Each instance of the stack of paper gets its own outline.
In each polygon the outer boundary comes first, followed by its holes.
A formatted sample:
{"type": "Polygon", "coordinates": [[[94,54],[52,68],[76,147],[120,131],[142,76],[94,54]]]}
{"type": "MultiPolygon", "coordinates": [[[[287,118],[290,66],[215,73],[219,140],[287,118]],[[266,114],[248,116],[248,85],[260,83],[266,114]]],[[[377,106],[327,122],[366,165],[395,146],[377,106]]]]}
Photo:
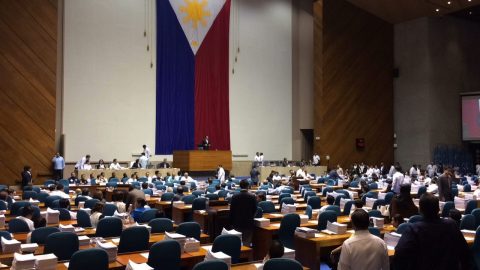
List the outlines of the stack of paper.
{"type": "Polygon", "coordinates": [[[296,211],[296,206],[292,204],[287,204],[283,203],[282,206],[281,212],[282,214],[295,213],[296,211]]]}
{"type": "Polygon", "coordinates": [[[37,207],[40,202],[39,200],[35,200],[32,198],[30,198],[29,201],[29,203],[33,205],[37,205],[37,207]]]}
{"type": "Polygon", "coordinates": [[[23,255],[19,253],[15,253],[14,256],[11,269],[13,270],[30,269],[34,269],[35,267],[35,256],[32,254],[27,254],[23,255]]]}
{"type": "Polygon", "coordinates": [[[345,205],[348,201],[351,201],[351,199],[347,199],[341,198],[340,200],[340,204],[339,206],[342,211],[344,211],[345,205]]]}
{"type": "Polygon", "coordinates": [[[184,252],[195,252],[199,250],[200,246],[200,242],[194,238],[187,238],[184,245],[184,252]]]}
{"type": "Polygon", "coordinates": [[[474,194],[468,193],[464,193],[464,199],[468,201],[472,200],[476,200],[476,196],[474,194]]]}
{"type": "Polygon", "coordinates": [[[20,251],[21,247],[21,242],[15,239],[9,240],[3,237],[1,237],[2,251],[4,253],[12,253],[20,251]]]}
{"type": "Polygon", "coordinates": [[[306,227],[297,227],[295,231],[295,235],[299,236],[297,237],[308,238],[313,238],[315,237],[315,233],[318,233],[318,230],[306,227]]]}
{"type": "Polygon", "coordinates": [[[340,195],[342,195],[342,193],[338,193],[334,191],[332,192],[327,192],[327,197],[330,196],[334,197],[335,198],[340,195]]]}
{"type": "Polygon", "coordinates": [[[347,231],[347,225],[345,224],[341,224],[337,222],[333,222],[327,221],[327,230],[336,234],[345,234],[347,231]]]}
{"type": "Polygon", "coordinates": [[[89,215],[91,215],[91,209],[89,208],[84,208],[81,210],[85,212],[89,215]]]}
{"type": "Polygon", "coordinates": [[[59,228],[61,232],[75,232],[75,227],[72,225],[71,224],[67,225],[59,224],[59,228]]]}
{"type": "Polygon", "coordinates": [[[318,216],[320,212],[320,209],[313,209],[312,212],[312,220],[318,220],[318,216]]]}
{"type": "Polygon", "coordinates": [[[261,227],[266,227],[270,225],[270,219],[264,218],[255,218],[254,221],[256,226],[261,227]]]}
{"type": "Polygon", "coordinates": [[[465,235],[463,236],[470,237],[475,237],[476,233],[476,231],[474,230],[468,230],[464,229],[460,231],[465,235]]]}
{"type": "Polygon", "coordinates": [[[359,197],[358,194],[358,192],[357,191],[353,191],[347,190],[348,194],[349,192],[350,198],[351,199],[355,199],[359,197]]]}
{"type": "Polygon", "coordinates": [[[224,228],[223,227],[221,234],[224,235],[235,235],[239,237],[241,240],[242,238],[242,233],[237,231],[233,229],[231,230],[227,230],[224,228]]]}
{"type": "Polygon", "coordinates": [[[302,215],[304,214],[300,215],[299,214],[300,219],[300,223],[303,224],[307,224],[309,220],[308,215],[302,215]]]}
{"type": "Polygon", "coordinates": [[[85,201],[79,201],[78,204],[78,209],[83,209],[85,204],[85,201]]]}
{"type": "Polygon", "coordinates": [[[295,260],[295,250],[287,248],[288,247],[284,247],[284,256],[283,254],[282,258],[286,258],[290,259],[295,260]]]}
{"type": "Polygon", "coordinates": [[[411,189],[410,193],[415,194],[417,194],[420,187],[420,185],[411,184],[413,185],[411,185],[411,189]]]}
{"type": "Polygon", "coordinates": [[[81,246],[89,245],[90,243],[90,238],[88,236],[82,235],[84,236],[78,236],[79,244],[81,246]]]}
{"type": "Polygon", "coordinates": [[[173,203],[173,207],[174,206],[180,207],[185,205],[186,204],[182,201],[174,201],[173,203]]]}
{"type": "Polygon", "coordinates": [[[384,240],[387,246],[387,248],[392,249],[394,249],[398,243],[399,240],[401,236],[400,234],[393,232],[391,233],[385,233],[384,236],[384,240]]]}
{"type": "Polygon", "coordinates": [[[182,249],[182,254],[183,252],[183,248],[186,241],[186,236],[181,234],[175,233],[173,233],[165,232],[165,236],[164,239],[171,239],[177,241],[182,249]]]}
{"type": "Polygon", "coordinates": [[[377,228],[381,228],[380,229],[384,227],[384,218],[372,217],[371,216],[372,223],[373,221],[373,226],[377,228]]]}
{"type": "Polygon", "coordinates": [[[35,262],[35,269],[40,270],[52,270],[56,269],[58,261],[57,257],[52,253],[50,254],[39,255],[35,256],[36,261],[35,262]]]}
{"type": "Polygon", "coordinates": [[[297,199],[297,195],[295,194],[291,194],[291,198],[296,201],[297,199]]]}
{"type": "Polygon", "coordinates": [[[468,201],[464,199],[459,197],[455,197],[454,200],[455,208],[459,210],[463,209],[463,211],[466,207],[466,205],[468,201]]]}
{"type": "Polygon", "coordinates": [[[47,208],[46,214],[46,218],[47,224],[54,224],[59,223],[59,218],[60,212],[58,210],[54,210],[50,208],[47,208]]]}
{"type": "Polygon", "coordinates": [[[121,219],[128,219],[129,215],[128,213],[119,213],[116,209],[113,216],[116,217],[117,217],[121,219]]]}
{"type": "Polygon", "coordinates": [[[22,253],[34,253],[38,247],[38,244],[36,243],[30,243],[26,244],[21,244],[21,249],[22,253]]]}
{"type": "Polygon", "coordinates": [[[155,269],[151,267],[146,263],[143,263],[139,264],[135,263],[130,260],[129,260],[127,265],[125,269],[126,270],[151,270],[155,269]]]}
{"type": "Polygon", "coordinates": [[[96,247],[100,248],[106,251],[108,255],[109,261],[110,262],[112,262],[116,260],[117,255],[118,251],[118,247],[114,244],[110,242],[108,242],[102,243],[101,241],[97,241],[96,247]]]}
{"type": "Polygon", "coordinates": [[[136,222],[132,225],[134,226],[138,226],[148,228],[146,229],[150,232],[148,233],[151,233],[151,226],[150,226],[147,224],[138,224],[138,222],[136,222]]]}
{"type": "Polygon", "coordinates": [[[1,228],[5,227],[5,215],[1,214],[3,215],[0,215],[0,226],[1,228]]]}
{"type": "Polygon", "coordinates": [[[385,199],[385,197],[387,193],[379,192],[378,195],[378,199],[385,199]]]}
{"type": "Polygon", "coordinates": [[[230,270],[231,264],[231,257],[228,255],[222,252],[212,252],[210,248],[205,257],[205,261],[212,260],[221,260],[225,262],[228,266],[230,270]]]}
{"type": "Polygon", "coordinates": [[[370,208],[374,208],[373,207],[374,202],[378,199],[372,198],[368,198],[367,196],[365,204],[366,207],[372,209],[370,208]]]}

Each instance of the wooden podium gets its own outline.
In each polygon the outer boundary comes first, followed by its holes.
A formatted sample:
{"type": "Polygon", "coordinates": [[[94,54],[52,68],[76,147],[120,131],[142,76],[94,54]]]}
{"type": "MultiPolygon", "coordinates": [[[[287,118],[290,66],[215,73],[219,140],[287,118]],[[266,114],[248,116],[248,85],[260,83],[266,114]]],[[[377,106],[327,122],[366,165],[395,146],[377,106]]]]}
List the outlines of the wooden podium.
{"type": "Polygon", "coordinates": [[[218,165],[222,165],[225,170],[232,170],[232,151],[205,150],[190,150],[188,151],[173,151],[173,168],[179,168],[183,171],[214,171],[217,169],[218,165]]]}

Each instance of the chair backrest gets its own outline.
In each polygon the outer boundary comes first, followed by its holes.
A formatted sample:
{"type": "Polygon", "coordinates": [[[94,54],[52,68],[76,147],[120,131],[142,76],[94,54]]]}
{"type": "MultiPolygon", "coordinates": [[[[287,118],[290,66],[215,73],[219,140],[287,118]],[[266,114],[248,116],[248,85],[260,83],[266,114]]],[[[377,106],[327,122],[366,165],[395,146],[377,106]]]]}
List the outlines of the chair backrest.
{"type": "Polygon", "coordinates": [[[108,181],[108,183],[118,183],[119,181],[119,179],[117,178],[110,178],[108,181]]]}
{"type": "Polygon", "coordinates": [[[465,184],[464,187],[463,191],[466,192],[471,192],[471,185],[469,184],[465,184]]]}
{"type": "Polygon", "coordinates": [[[95,203],[101,202],[97,199],[89,199],[85,201],[84,207],[87,208],[93,209],[93,207],[97,204],[95,203]]]}
{"type": "Polygon", "coordinates": [[[307,205],[305,211],[305,215],[309,216],[308,217],[308,219],[311,219],[313,214],[313,210],[311,206],[309,205],[307,205]]]}
{"type": "Polygon", "coordinates": [[[325,187],[322,191],[322,196],[325,197],[327,193],[330,193],[334,191],[332,187],[325,187]]]}
{"type": "Polygon", "coordinates": [[[143,189],[144,194],[153,195],[153,193],[152,189],[143,189]]]}
{"type": "Polygon", "coordinates": [[[346,190],[340,189],[342,190],[337,190],[334,192],[339,193],[340,193],[344,195],[348,198],[350,198],[350,193],[346,190]]]}
{"type": "Polygon", "coordinates": [[[56,183],[56,181],[51,179],[48,179],[50,180],[46,180],[44,183],[44,186],[47,187],[51,185],[56,183]]]}
{"type": "Polygon", "coordinates": [[[269,259],[264,265],[263,269],[266,270],[303,270],[303,268],[301,264],[295,260],[291,259],[283,258],[275,258],[273,259],[269,259]]]}
{"type": "Polygon", "coordinates": [[[329,205],[331,206],[327,206],[325,210],[330,210],[336,212],[337,216],[341,215],[340,207],[336,205],[329,205]]]}
{"type": "Polygon", "coordinates": [[[88,213],[82,210],[78,210],[80,211],[77,211],[77,223],[79,227],[92,227],[91,221],[89,216],[88,213]]]}
{"type": "Polygon", "coordinates": [[[77,196],[75,199],[75,206],[78,206],[79,202],[82,201],[87,201],[88,199],[87,197],[81,196],[77,196]]]}
{"type": "Polygon", "coordinates": [[[474,269],[480,269],[480,227],[476,229],[476,233],[475,235],[474,242],[471,249],[473,253],[475,265],[477,267],[474,269]]]}
{"type": "Polygon", "coordinates": [[[318,230],[325,230],[327,226],[327,221],[334,222],[336,222],[337,218],[337,213],[334,211],[329,210],[325,210],[325,211],[319,214],[318,221],[318,230]]]}
{"type": "Polygon", "coordinates": [[[278,236],[281,243],[286,247],[290,249],[294,249],[294,235],[296,228],[300,226],[300,219],[299,215],[294,213],[291,213],[284,216],[281,221],[278,236]]]}
{"type": "Polygon", "coordinates": [[[56,255],[59,261],[65,260],[69,260],[74,253],[79,250],[79,242],[78,237],[75,233],[71,232],[57,232],[49,235],[45,241],[44,254],[53,253],[56,255]]]}
{"type": "Polygon", "coordinates": [[[348,200],[345,204],[343,212],[344,215],[349,215],[353,204],[355,202],[351,200],[349,202],[348,200]]]}
{"type": "Polygon", "coordinates": [[[479,204],[480,201],[478,200],[472,200],[468,201],[468,202],[466,206],[465,213],[466,214],[471,214],[471,213],[474,209],[478,208],[479,204]]]}
{"type": "Polygon", "coordinates": [[[204,261],[197,264],[193,267],[193,270],[228,270],[229,268],[227,264],[224,261],[220,260],[207,260],[209,261],[204,261]]]}
{"type": "Polygon", "coordinates": [[[35,199],[37,199],[37,192],[36,192],[32,190],[33,191],[24,191],[22,196],[24,200],[29,200],[30,198],[35,199]]]}
{"type": "Polygon", "coordinates": [[[206,208],[206,198],[200,197],[196,198],[195,198],[192,204],[192,209],[193,211],[198,210],[205,210],[206,208]]]}
{"type": "Polygon", "coordinates": [[[447,201],[444,206],[442,210],[442,217],[448,217],[449,215],[450,210],[455,208],[454,202],[450,201],[447,201]]]}
{"type": "Polygon", "coordinates": [[[276,212],[275,205],[270,201],[261,201],[263,202],[259,202],[258,205],[261,209],[262,208],[263,213],[271,213],[276,212]]]}
{"type": "Polygon", "coordinates": [[[257,206],[257,210],[255,214],[255,218],[262,218],[263,216],[263,212],[262,208],[261,208],[257,206]]]}
{"type": "Polygon", "coordinates": [[[115,204],[107,203],[104,206],[104,208],[102,214],[105,216],[113,216],[115,212],[116,210],[117,212],[118,208],[115,204]]]}
{"type": "Polygon", "coordinates": [[[82,250],[77,251],[72,255],[69,263],[68,270],[82,270],[86,269],[105,270],[109,270],[109,260],[107,252],[105,250],[98,248],[92,248],[88,249],[82,250]]]}
{"type": "Polygon", "coordinates": [[[370,184],[369,185],[369,189],[371,190],[378,189],[378,184],[376,183],[372,183],[370,184]]]}
{"type": "Polygon", "coordinates": [[[192,237],[200,241],[201,229],[200,225],[196,222],[186,222],[182,223],[177,227],[176,232],[177,233],[184,235],[188,238],[192,237]]]}
{"type": "Polygon", "coordinates": [[[312,209],[320,209],[321,207],[321,198],[317,196],[313,196],[309,198],[308,197],[307,205],[311,206],[312,209]]]}
{"type": "Polygon", "coordinates": [[[156,185],[156,189],[159,190],[163,190],[164,192],[167,188],[167,186],[166,186],[162,184],[163,185],[156,185]]]}
{"type": "Polygon", "coordinates": [[[60,232],[59,228],[55,227],[41,227],[32,231],[31,238],[31,242],[34,243],[41,245],[45,244],[46,240],[49,235],[53,233],[60,232]]]}
{"type": "Polygon", "coordinates": [[[235,235],[231,235],[225,234],[227,235],[220,235],[216,237],[213,243],[212,248],[212,252],[218,252],[220,251],[230,256],[231,258],[231,263],[234,264],[239,262],[241,247],[241,238],[235,235]]]}
{"type": "Polygon", "coordinates": [[[287,197],[291,197],[291,194],[289,193],[281,193],[278,198],[279,201],[284,198],[287,197]]]}
{"type": "Polygon", "coordinates": [[[394,193],[392,192],[387,192],[384,198],[385,203],[388,205],[390,204],[392,199],[393,199],[394,195],[394,193]]]}
{"type": "Polygon", "coordinates": [[[143,226],[133,226],[135,227],[130,227],[122,231],[120,238],[120,242],[118,248],[118,253],[134,252],[139,251],[148,250],[150,233],[147,228],[143,226]]]}
{"type": "Polygon", "coordinates": [[[12,218],[8,223],[8,231],[11,233],[15,233],[30,232],[30,230],[28,224],[24,220],[17,218],[12,218]]]}
{"type": "Polygon", "coordinates": [[[57,182],[65,187],[69,187],[69,180],[65,179],[62,179],[57,182]]]}
{"type": "Polygon", "coordinates": [[[102,219],[100,219],[97,225],[95,236],[98,237],[116,237],[120,236],[122,232],[123,224],[121,219],[116,217],[105,217],[102,219]]]}
{"type": "Polygon", "coordinates": [[[315,191],[307,191],[305,192],[304,192],[303,196],[304,200],[308,200],[309,197],[312,197],[317,196],[315,191]]]}
{"type": "Polygon", "coordinates": [[[148,182],[148,178],[144,177],[140,177],[140,179],[139,177],[137,181],[140,182],[144,183],[142,182],[148,182]]]}
{"type": "Polygon", "coordinates": [[[400,224],[396,230],[397,233],[400,234],[404,233],[406,229],[410,226],[410,223],[403,223],[401,224],[400,224]]]}
{"type": "Polygon", "coordinates": [[[480,226],[480,208],[476,208],[478,209],[474,209],[471,213],[475,218],[475,225],[476,227],[480,226]]]}
{"type": "Polygon", "coordinates": [[[37,200],[39,200],[41,202],[45,202],[47,197],[49,196],[49,194],[45,192],[39,192],[37,195],[37,200]]]}
{"type": "Polygon", "coordinates": [[[421,186],[421,188],[420,186],[417,192],[417,197],[420,198],[421,196],[427,192],[427,188],[425,186],[421,186]]]}
{"type": "Polygon", "coordinates": [[[64,208],[54,208],[54,209],[59,211],[60,212],[59,215],[59,220],[63,221],[70,220],[71,220],[71,216],[69,210],[64,208]]]}
{"type": "Polygon", "coordinates": [[[156,270],[180,270],[181,254],[181,249],[180,245],[177,241],[173,240],[163,240],[152,245],[150,249],[147,264],[156,270]]]}
{"type": "Polygon", "coordinates": [[[381,218],[382,216],[381,212],[378,210],[372,210],[368,212],[369,217],[374,217],[381,218]]]}
{"type": "Polygon", "coordinates": [[[149,209],[144,211],[140,216],[139,222],[140,221],[142,223],[146,223],[153,219],[155,219],[158,211],[155,207],[154,209],[149,209]]]}
{"type": "Polygon", "coordinates": [[[108,182],[106,185],[106,187],[111,187],[116,188],[118,186],[118,182],[114,182],[116,181],[112,182],[108,182]]]}
{"type": "MultiPolygon", "coordinates": [[[[1,240],[1,237],[3,237],[8,240],[11,240],[12,238],[11,233],[7,231],[0,231],[0,238],[1,240]]],[[[1,242],[0,240],[0,247],[0,248],[2,247],[1,242]]]]}
{"type": "Polygon", "coordinates": [[[410,217],[408,221],[409,223],[413,223],[418,222],[423,220],[423,217],[420,215],[413,215],[415,216],[410,217]]]}
{"type": "Polygon", "coordinates": [[[288,204],[292,205],[295,204],[295,200],[293,198],[289,197],[285,197],[281,199],[280,202],[280,211],[283,205],[284,204],[288,204]]]}
{"type": "Polygon", "coordinates": [[[463,229],[470,230],[475,230],[476,228],[476,223],[475,216],[474,216],[471,214],[465,214],[461,220],[460,225],[460,229],[463,230],[463,229]]]}
{"type": "Polygon", "coordinates": [[[368,229],[371,234],[377,236],[377,237],[381,237],[380,230],[378,228],[374,227],[369,227],[368,229]]]}
{"type": "Polygon", "coordinates": [[[167,218],[156,218],[149,221],[148,225],[151,226],[151,233],[160,233],[169,232],[173,231],[173,221],[167,218]]]}
{"type": "Polygon", "coordinates": [[[379,209],[381,205],[382,206],[386,205],[386,203],[384,199],[379,199],[375,200],[373,205],[372,208],[374,210],[379,209]]]}
{"type": "Polygon", "coordinates": [[[170,201],[174,198],[175,194],[172,192],[165,192],[167,193],[163,193],[161,197],[161,201],[170,201]]]}
{"type": "Polygon", "coordinates": [[[209,199],[210,200],[219,200],[219,195],[214,193],[208,193],[210,194],[205,194],[205,197],[209,199]]]}
{"type": "Polygon", "coordinates": [[[335,198],[334,205],[340,206],[340,201],[343,197],[343,199],[348,199],[351,197],[341,194],[343,195],[339,195],[335,198]]]}
{"type": "Polygon", "coordinates": [[[192,195],[196,195],[194,196],[199,197],[203,194],[205,194],[205,191],[199,190],[195,190],[197,191],[193,191],[192,194],[192,195]]]}
{"type": "Polygon", "coordinates": [[[0,210],[7,210],[8,209],[7,204],[5,201],[1,200],[0,201],[0,210]]]}
{"type": "Polygon", "coordinates": [[[227,197],[228,193],[228,191],[226,190],[220,190],[218,194],[218,195],[220,198],[224,198],[227,197]]]}
{"type": "Polygon", "coordinates": [[[193,204],[193,202],[196,198],[196,196],[194,195],[186,195],[188,196],[184,196],[181,200],[186,204],[193,204]]]}
{"type": "Polygon", "coordinates": [[[359,184],[359,181],[355,180],[350,183],[350,187],[358,188],[359,184]]]}
{"type": "Polygon", "coordinates": [[[453,197],[458,196],[459,192],[457,188],[452,188],[452,196],[455,196],[453,197]]]}
{"type": "Polygon", "coordinates": [[[32,204],[30,202],[22,201],[21,201],[13,203],[10,207],[10,214],[13,215],[20,215],[19,210],[25,206],[30,205],[32,204]]]}

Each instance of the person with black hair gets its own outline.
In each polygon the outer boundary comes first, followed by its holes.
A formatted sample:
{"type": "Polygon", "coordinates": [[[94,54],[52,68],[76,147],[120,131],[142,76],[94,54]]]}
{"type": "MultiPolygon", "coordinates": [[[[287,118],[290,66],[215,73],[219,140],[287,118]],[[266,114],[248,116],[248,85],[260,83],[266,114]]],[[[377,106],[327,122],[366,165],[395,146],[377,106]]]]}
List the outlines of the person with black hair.
{"type": "Polygon", "coordinates": [[[125,196],[124,192],[119,190],[115,190],[112,195],[112,200],[113,204],[117,206],[117,211],[120,213],[125,213],[126,211],[126,205],[123,201],[125,196]]]}
{"type": "Polygon", "coordinates": [[[32,178],[31,167],[27,165],[25,165],[23,170],[21,174],[21,179],[22,191],[25,186],[27,186],[32,185],[33,181],[32,178]]]}
{"type": "Polygon", "coordinates": [[[454,221],[460,229],[460,224],[462,217],[462,215],[460,211],[454,208],[452,209],[450,209],[448,218],[454,221]]]}
{"type": "Polygon", "coordinates": [[[243,233],[242,234],[243,245],[249,246],[251,242],[254,226],[254,219],[257,209],[257,200],[255,195],[248,192],[249,183],[246,179],[240,180],[240,192],[233,195],[231,199],[230,208],[230,212],[229,217],[231,226],[236,230],[243,233]]]}
{"type": "Polygon", "coordinates": [[[390,270],[388,252],[387,247],[384,241],[380,238],[370,233],[368,229],[370,220],[367,212],[359,209],[358,209],[352,213],[351,218],[353,228],[355,231],[353,235],[342,244],[338,268],[340,270],[345,269],[356,270],[354,269],[363,270],[390,270]]]}
{"type": "Polygon", "coordinates": [[[151,208],[145,205],[147,205],[147,204],[145,199],[141,198],[137,198],[135,208],[132,213],[132,217],[136,223],[140,221],[140,217],[142,214],[144,212],[149,209],[151,208]]]}
{"type": "Polygon", "coordinates": [[[392,218],[392,224],[394,228],[398,228],[403,222],[404,224],[404,218],[399,214],[395,214],[392,218]]]}
{"type": "Polygon", "coordinates": [[[393,197],[389,207],[390,213],[390,217],[392,217],[399,213],[402,217],[406,217],[408,218],[414,215],[418,215],[418,208],[414,203],[410,193],[411,189],[411,184],[402,184],[400,187],[400,193],[393,197]]]}
{"type": "Polygon", "coordinates": [[[450,219],[441,219],[439,216],[439,199],[430,193],[426,193],[421,196],[419,204],[423,221],[413,223],[407,227],[395,248],[394,268],[403,270],[424,269],[449,270],[472,269],[473,258],[470,250],[463,235],[454,221],[450,219]]]}
{"type": "Polygon", "coordinates": [[[30,231],[33,231],[35,228],[34,221],[32,220],[34,212],[33,208],[31,205],[27,205],[22,208],[21,215],[17,217],[17,218],[22,220],[26,222],[30,231]]]}
{"type": "Polygon", "coordinates": [[[69,199],[70,197],[69,195],[64,192],[64,186],[61,184],[57,184],[54,190],[50,192],[50,196],[59,196],[63,198],[69,199]]]}
{"type": "Polygon", "coordinates": [[[283,245],[280,241],[276,240],[272,240],[272,242],[270,246],[268,254],[265,257],[263,261],[263,263],[266,263],[269,259],[280,258],[284,255],[284,249],[285,249],[283,245]]]}
{"type": "Polygon", "coordinates": [[[327,203],[327,204],[321,207],[319,211],[320,213],[325,211],[327,207],[333,205],[335,201],[335,198],[333,196],[329,195],[328,195],[326,199],[327,203]]]}
{"type": "Polygon", "coordinates": [[[134,210],[128,207],[136,202],[138,198],[142,198],[145,199],[145,193],[141,190],[137,189],[132,185],[129,186],[129,191],[127,195],[126,200],[125,202],[127,211],[129,211],[134,210]]]}
{"type": "Polygon", "coordinates": [[[91,211],[90,219],[92,227],[96,228],[98,224],[99,221],[103,216],[104,203],[100,202],[99,202],[97,203],[96,203],[91,211]]]}

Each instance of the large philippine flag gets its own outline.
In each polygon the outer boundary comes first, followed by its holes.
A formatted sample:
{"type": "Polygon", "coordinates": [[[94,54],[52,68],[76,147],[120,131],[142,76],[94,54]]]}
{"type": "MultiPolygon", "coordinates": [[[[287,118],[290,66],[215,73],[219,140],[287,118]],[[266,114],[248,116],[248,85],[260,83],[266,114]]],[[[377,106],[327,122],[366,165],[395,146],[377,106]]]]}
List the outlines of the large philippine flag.
{"type": "Polygon", "coordinates": [[[157,0],[157,86],[156,109],[156,154],[170,154],[175,150],[185,150],[194,149],[201,141],[204,136],[209,136],[212,149],[225,150],[230,150],[229,99],[229,40],[230,0],[157,0]]]}

